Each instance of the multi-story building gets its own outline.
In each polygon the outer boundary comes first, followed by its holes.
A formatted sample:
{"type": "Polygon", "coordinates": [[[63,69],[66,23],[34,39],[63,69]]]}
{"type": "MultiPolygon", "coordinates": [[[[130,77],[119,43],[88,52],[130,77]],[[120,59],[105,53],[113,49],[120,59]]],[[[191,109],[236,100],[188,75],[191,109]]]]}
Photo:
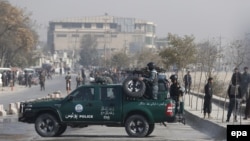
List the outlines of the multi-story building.
{"type": "Polygon", "coordinates": [[[133,53],[141,50],[144,48],[155,48],[154,42],[155,38],[155,33],[156,25],[152,22],[150,22],[133,18],[126,18],[110,16],[106,14],[104,16],[88,17],[81,18],[77,19],[68,19],[52,21],[49,23],[48,38],[48,44],[53,52],[70,51],[76,51],[80,49],[81,39],[84,35],[89,34],[94,36],[97,40],[97,48],[100,55],[110,56],[114,52],[119,51],[123,51],[126,53],[133,53]]]}

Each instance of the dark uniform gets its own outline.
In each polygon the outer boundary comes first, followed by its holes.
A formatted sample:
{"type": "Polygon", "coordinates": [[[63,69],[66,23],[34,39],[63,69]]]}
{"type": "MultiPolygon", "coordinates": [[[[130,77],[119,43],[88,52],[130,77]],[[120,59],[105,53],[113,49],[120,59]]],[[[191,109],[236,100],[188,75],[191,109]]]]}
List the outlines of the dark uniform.
{"type": "Polygon", "coordinates": [[[241,90],[239,85],[235,85],[231,84],[228,89],[229,102],[228,109],[227,118],[226,122],[229,122],[231,115],[231,114],[234,109],[234,121],[238,122],[237,121],[237,116],[240,105],[241,97],[241,90]]]}
{"type": "Polygon", "coordinates": [[[151,86],[152,92],[152,99],[156,99],[158,98],[157,94],[158,96],[158,74],[156,70],[155,69],[155,64],[152,62],[151,62],[147,64],[148,68],[150,71],[150,76],[147,78],[142,78],[148,81],[148,83],[149,81],[151,86]]]}
{"type": "Polygon", "coordinates": [[[208,118],[210,118],[210,114],[212,109],[212,101],[213,91],[212,80],[214,80],[210,77],[208,80],[208,82],[205,86],[204,89],[205,93],[204,100],[204,104],[203,108],[204,112],[204,119],[206,115],[207,112],[208,114],[208,118]]]}
{"type": "Polygon", "coordinates": [[[68,73],[65,77],[66,83],[66,88],[68,94],[71,89],[71,76],[69,72],[68,73]]]}
{"type": "Polygon", "coordinates": [[[192,82],[192,78],[190,74],[190,71],[188,71],[188,73],[184,76],[183,80],[185,85],[185,93],[190,93],[190,90],[192,82]]]}
{"type": "Polygon", "coordinates": [[[180,102],[181,104],[181,99],[183,96],[184,91],[181,91],[181,87],[182,88],[178,82],[177,79],[177,75],[171,75],[170,80],[171,78],[172,84],[170,86],[170,98],[174,100],[175,100],[176,105],[176,109],[175,107],[176,111],[174,112],[179,113],[183,112],[178,110],[181,108],[180,102]]]}
{"type": "Polygon", "coordinates": [[[238,110],[240,106],[240,102],[241,98],[242,98],[240,85],[241,81],[241,75],[237,67],[234,70],[234,72],[231,79],[231,83],[228,89],[229,102],[228,109],[227,119],[226,122],[229,122],[232,111],[234,110],[234,121],[237,121],[237,118],[238,110]]]}
{"type": "Polygon", "coordinates": [[[39,76],[40,86],[40,90],[42,90],[40,91],[45,90],[45,75],[42,71],[39,76]]]}
{"type": "Polygon", "coordinates": [[[241,86],[242,97],[244,100],[245,102],[246,100],[246,107],[244,113],[245,113],[245,117],[243,119],[247,120],[246,119],[248,118],[250,110],[250,103],[249,88],[250,80],[250,76],[248,72],[248,67],[244,67],[244,71],[241,76],[241,81],[240,88],[241,86]]]}

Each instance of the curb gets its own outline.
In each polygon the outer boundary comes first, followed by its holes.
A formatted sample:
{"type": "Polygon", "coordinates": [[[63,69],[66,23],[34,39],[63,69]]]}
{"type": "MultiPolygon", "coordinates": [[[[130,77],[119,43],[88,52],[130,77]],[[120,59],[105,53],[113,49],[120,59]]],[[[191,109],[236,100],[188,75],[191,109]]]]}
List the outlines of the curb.
{"type": "Polygon", "coordinates": [[[211,121],[203,119],[197,116],[186,110],[185,111],[185,116],[187,120],[188,124],[196,128],[200,131],[205,133],[214,138],[218,140],[226,140],[227,136],[227,128],[214,123],[211,121]],[[200,124],[197,124],[198,123],[200,124]]]}

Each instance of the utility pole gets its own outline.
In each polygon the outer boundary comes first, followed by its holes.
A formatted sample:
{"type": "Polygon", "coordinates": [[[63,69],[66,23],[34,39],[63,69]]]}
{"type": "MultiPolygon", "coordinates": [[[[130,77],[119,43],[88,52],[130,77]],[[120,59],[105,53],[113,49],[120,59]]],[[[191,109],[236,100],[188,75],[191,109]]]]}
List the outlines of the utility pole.
{"type": "Polygon", "coordinates": [[[107,38],[106,40],[107,36],[106,38],[107,30],[107,22],[108,18],[106,17],[107,15],[107,13],[105,13],[105,18],[103,19],[104,21],[104,65],[106,68],[107,62],[106,63],[107,59],[106,48],[106,44],[107,40],[106,42],[107,38]]]}
{"type": "Polygon", "coordinates": [[[76,54],[75,56],[76,52],[77,39],[78,35],[78,29],[76,29],[75,33],[74,37],[75,35],[75,40],[73,52],[72,57],[73,61],[72,59],[73,67],[76,67],[76,54]]]}

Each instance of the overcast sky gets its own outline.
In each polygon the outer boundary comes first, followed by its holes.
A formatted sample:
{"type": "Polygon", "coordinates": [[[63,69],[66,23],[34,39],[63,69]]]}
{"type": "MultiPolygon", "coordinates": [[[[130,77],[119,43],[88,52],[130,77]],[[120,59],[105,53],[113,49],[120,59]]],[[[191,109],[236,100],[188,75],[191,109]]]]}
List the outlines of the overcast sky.
{"type": "Polygon", "coordinates": [[[26,11],[32,13],[32,19],[36,21],[41,26],[38,30],[42,40],[46,40],[46,34],[49,21],[59,19],[94,16],[100,16],[107,12],[110,16],[125,17],[130,17],[154,22],[157,26],[156,33],[158,37],[166,37],[167,33],[177,34],[181,36],[186,35],[194,35],[197,40],[206,40],[214,37],[216,38],[220,36],[226,39],[233,39],[245,34],[246,32],[250,32],[250,0],[9,0],[9,2],[15,6],[26,9],[26,11]]]}

